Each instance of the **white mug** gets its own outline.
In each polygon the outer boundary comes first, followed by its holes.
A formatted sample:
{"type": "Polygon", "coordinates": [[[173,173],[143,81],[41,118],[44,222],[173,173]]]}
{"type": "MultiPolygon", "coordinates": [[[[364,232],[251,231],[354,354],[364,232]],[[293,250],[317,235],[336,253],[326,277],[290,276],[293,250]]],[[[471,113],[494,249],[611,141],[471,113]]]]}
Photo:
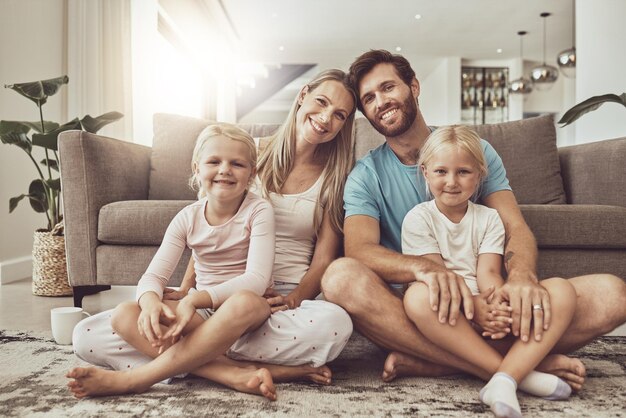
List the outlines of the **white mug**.
{"type": "Polygon", "coordinates": [[[72,334],[75,326],[84,318],[91,315],[79,307],[60,307],[51,309],[51,328],[54,339],[59,345],[68,345],[72,344],[72,334]]]}

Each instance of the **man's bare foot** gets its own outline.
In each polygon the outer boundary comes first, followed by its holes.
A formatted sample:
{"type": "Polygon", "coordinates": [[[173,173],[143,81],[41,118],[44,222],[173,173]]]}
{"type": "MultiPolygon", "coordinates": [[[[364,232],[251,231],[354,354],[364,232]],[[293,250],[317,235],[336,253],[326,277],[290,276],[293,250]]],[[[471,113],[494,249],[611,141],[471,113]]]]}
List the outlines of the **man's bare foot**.
{"type": "Polygon", "coordinates": [[[435,364],[400,352],[394,351],[389,354],[384,364],[382,379],[385,382],[390,382],[398,377],[411,376],[434,377],[444,376],[459,373],[459,371],[455,369],[435,364]]]}
{"type": "MultiPolygon", "coordinates": [[[[277,398],[276,391],[270,371],[265,368],[261,368],[251,371],[251,375],[245,385],[245,387],[240,389],[243,392],[254,394],[258,394],[263,396],[271,401],[275,401],[277,398]]],[[[251,370],[247,368],[242,370],[251,370]]]]}
{"type": "Polygon", "coordinates": [[[129,383],[128,372],[122,371],[111,371],[93,367],[75,367],[66,374],[66,377],[72,379],[67,385],[76,398],[82,398],[88,396],[102,396],[143,392],[149,388],[134,387],[129,383]]]}
{"type": "Polygon", "coordinates": [[[330,385],[332,381],[332,373],[329,367],[325,365],[319,367],[315,367],[307,365],[295,366],[290,366],[265,364],[262,366],[268,369],[277,382],[288,382],[306,380],[323,385],[330,385]]]}
{"type": "Polygon", "coordinates": [[[574,392],[580,391],[584,383],[586,374],[586,369],[583,363],[579,359],[566,356],[562,354],[550,354],[537,366],[536,370],[543,372],[552,374],[564,380],[571,387],[574,392]]]}

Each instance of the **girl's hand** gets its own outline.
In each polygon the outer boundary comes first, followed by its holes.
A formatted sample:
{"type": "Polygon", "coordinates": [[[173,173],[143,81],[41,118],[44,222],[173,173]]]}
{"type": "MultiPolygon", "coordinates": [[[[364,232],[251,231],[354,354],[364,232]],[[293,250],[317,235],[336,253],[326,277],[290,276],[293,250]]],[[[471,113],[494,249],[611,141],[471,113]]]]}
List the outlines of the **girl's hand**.
{"type": "Polygon", "coordinates": [[[512,321],[511,316],[511,308],[504,304],[497,304],[492,301],[495,288],[492,286],[485,291],[478,295],[474,296],[475,315],[473,320],[483,331],[481,336],[488,337],[492,339],[499,339],[503,338],[510,333],[510,325],[512,321]]]}
{"type": "Polygon", "coordinates": [[[189,288],[184,288],[182,287],[177,290],[170,288],[165,288],[164,290],[163,299],[166,300],[180,300],[184,298],[188,294],[189,290],[189,288]]]}
{"type": "Polygon", "coordinates": [[[139,334],[148,340],[153,347],[161,346],[163,334],[161,328],[161,324],[168,325],[172,323],[177,317],[170,307],[163,303],[154,292],[149,292],[141,297],[140,302],[141,312],[137,322],[139,334]]]}
{"type": "Polygon", "coordinates": [[[184,297],[177,306],[175,320],[163,337],[163,340],[165,340],[172,345],[178,341],[182,335],[183,330],[191,320],[196,312],[196,307],[193,303],[190,297],[184,297]]]}

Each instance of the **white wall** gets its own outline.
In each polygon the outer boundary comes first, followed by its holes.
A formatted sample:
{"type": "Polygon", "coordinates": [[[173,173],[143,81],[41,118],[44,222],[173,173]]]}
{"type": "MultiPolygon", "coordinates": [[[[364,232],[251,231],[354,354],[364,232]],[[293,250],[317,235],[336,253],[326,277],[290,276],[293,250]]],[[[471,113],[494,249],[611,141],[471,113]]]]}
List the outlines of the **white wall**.
{"type": "Polygon", "coordinates": [[[440,60],[439,64],[428,74],[418,77],[420,83],[421,91],[419,99],[420,105],[420,109],[426,121],[430,125],[441,125],[459,123],[461,118],[460,100],[461,94],[461,59],[458,57],[448,57],[440,60]]]}
{"type": "MultiPolygon", "coordinates": [[[[39,80],[63,75],[63,0],[1,0],[0,8],[0,85],[39,80]]],[[[30,276],[30,257],[34,230],[47,225],[46,216],[33,211],[25,199],[12,214],[8,214],[9,198],[26,192],[31,181],[37,177],[36,169],[25,153],[15,146],[0,144],[0,283],[30,276]]],[[[0,87],[0,119],[34,121],[40,118],[35,104],[11,90],[0,87]]],[[[57,93],[44,107],[44,119],[61,122],[63,93],[57,93]]],[[[44,157],[40,154],[38,162],[44,157]]]]}
{"type": "MultiPolygon", "coordinates": [[[[577,59],[576,101],[580,102],[592,96],[611,93],[620,95],[626,91],[626,55],[625,51],[626,35],[626,26],[623,21],[626,14],[626,0],[576,0],[576,37],[577,59]]],[[[576,143],[581,143],[626,136],[626,109],[617,103],[605,103],[598,109],[584,116],[574,123],[576,130],[576,143]]]]}

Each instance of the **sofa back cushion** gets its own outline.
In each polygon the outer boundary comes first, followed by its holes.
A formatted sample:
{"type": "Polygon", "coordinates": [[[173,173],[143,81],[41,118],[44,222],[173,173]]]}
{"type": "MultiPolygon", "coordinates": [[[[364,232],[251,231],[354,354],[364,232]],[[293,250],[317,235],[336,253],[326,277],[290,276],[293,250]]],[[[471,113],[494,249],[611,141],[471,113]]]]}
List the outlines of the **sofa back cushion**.
{"type": "MultiPolygon", "coordinates": [[[[153,120],[154,134],[152,149],[149,195],[149,200],[196,200],[196,194],[188,185],[188,180],[191,174],[191,160],[194,147],[198,136],[205,127],[214,122],[208,120],[176,115],[156,113],[153,120]]],[[[271,135],[280,125],[273,124],[240,124],[239,126],[255,138],[271,135]]]]}
{"type": "MultiPolygon", "coordinates": [[[[489,125],[479,125],[474,127],[479,136],[488,141],[495,149],[502,159],[512,188],[519,203],[524,204],[564,204],[566,201],[556,144],[556,132],[552,116],[542,116],[523,120],[489,125]]],[[[384,142],[384,137],[375,130],[365,118],[358,118],[355,124],[355,133],[356,137],[355,154],[357,159],[365,155],[367,151],[376,147],[384,142]]]]}

